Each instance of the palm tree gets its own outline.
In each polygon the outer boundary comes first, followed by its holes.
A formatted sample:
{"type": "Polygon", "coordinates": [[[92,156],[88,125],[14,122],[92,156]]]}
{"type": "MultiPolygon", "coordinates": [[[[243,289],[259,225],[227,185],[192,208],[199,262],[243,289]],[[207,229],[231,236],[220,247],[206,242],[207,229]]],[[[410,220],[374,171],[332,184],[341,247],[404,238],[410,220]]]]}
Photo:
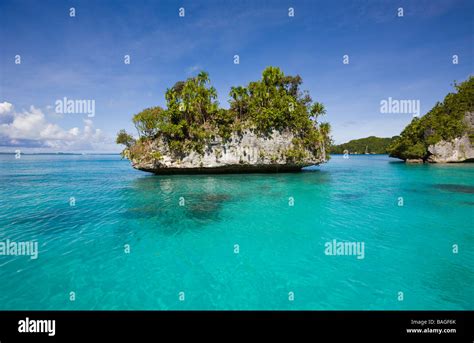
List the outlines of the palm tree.
{"type": "Polygon", "coordinates": [[[202,71],[196,77],[199,86],[203,86],[209,82],[210,81],[208,72],[202,71]]]}
{"type": "Polygon", "coordinates": [[[242,119],[244,107],[248,97],[248,93],[246,88],[241,86],[237,86],[239,87],[231,87],[230,96],[234,99],[236,107],[237,107],[239,115],[239,119],[242,119]]]}
{"type": "Polygon", "coordinates": [[[325,123],[321,123],[319,126],[319,131],[322,136],[321,138],[323,147],[326,148],[326,146],[330,145],[331,141],[331,139],[329,135],[330,131],[330,124],[326,122],[325,123]]]}
{"type": "Polygon", "coordinates": [[[315,102],[311,107],[310,111],[311,115],[310,118],[316,126],[317,118],[321,115],[322,115],[326,114],[326,110],[323,104],[319,103],[320,102],[315,102]]]}

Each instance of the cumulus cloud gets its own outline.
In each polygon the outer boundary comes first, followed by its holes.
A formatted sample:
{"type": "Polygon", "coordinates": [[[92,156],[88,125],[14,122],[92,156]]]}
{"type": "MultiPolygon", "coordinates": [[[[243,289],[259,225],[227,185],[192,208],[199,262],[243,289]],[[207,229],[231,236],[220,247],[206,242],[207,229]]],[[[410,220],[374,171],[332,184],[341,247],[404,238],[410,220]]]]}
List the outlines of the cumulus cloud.
{"type": "Polygon", "coordinates": [[[8,113],[12,111],[13,106],[12,104],[7,102],[2,102],[4,103],[0,103],[0,115],[3,114],[8,113]]]}
{"type": "Polygon", "coordinates": [[[83,122],[83,128],[75,127],[69,129],[65,129],[54,123],[49,122],[42,110],[32,106],[27,110],[20,112],[13,111],[13,105],[7,102],[4,102],[0,104],[0,146],[7,147],[42,148],[52,148],[53,150],[72,151],[100,150],[104,151],[113,146],[111,140],[99,129],[95,128],[92,120],[86,118],[83,122]]]}

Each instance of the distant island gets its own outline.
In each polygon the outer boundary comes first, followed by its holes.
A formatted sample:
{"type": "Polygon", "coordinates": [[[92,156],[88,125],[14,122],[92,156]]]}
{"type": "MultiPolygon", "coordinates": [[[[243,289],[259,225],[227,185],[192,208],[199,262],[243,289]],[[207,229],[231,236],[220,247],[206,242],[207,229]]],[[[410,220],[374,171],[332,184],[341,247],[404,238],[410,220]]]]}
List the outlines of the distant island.
{"type": "Polygon", "coordinates": [[[278,67],[268,67],[263,71],[261,80],[251,82],[246,86],[232,87],[230,91],[230,109],[220,108],[217,102],[217,92],[210,84],[209,74],[202,72],[195,77],[178,82],[165,93],[167,108],[155,107],[146,109],[132,117],[139,136],[136,140],[130,134],[123,130],[118,133],[116,143],[125,145],[122,155],[130,160],[134,168],[159,174],[182,173],[269,172],[297,171],[306,166],[322,163],[327,160],[327,147],[331,144],[329,123],[318,123],[318,117],[326,112],[322,103],[313,101],[308,92],[300,89],[303,80],[299,75],[293,76],[285,75],[278,67]]]}
{"type": "Polygon", "coordinates": [[[427,114],[420,118],[414,118],[410,123],[388,148],[390,156],[398,158],[410,163],[421,163],[426,162],[435,163],[474,162],[474,77],[470,76],[469,79],[459,84],[455,84],[456,93],[449,93],[442,102],[438,102],[427,114]]]}
{"type": "Polygon", "coordinates": [[[364,138],[352,140],[346,143],[338,145],[332,145],[329,149],[330,153],[335,154],[388,154],[388,148],[392,143],[398,136],[390,138],[383,138],[372,136],[364,138]]]}

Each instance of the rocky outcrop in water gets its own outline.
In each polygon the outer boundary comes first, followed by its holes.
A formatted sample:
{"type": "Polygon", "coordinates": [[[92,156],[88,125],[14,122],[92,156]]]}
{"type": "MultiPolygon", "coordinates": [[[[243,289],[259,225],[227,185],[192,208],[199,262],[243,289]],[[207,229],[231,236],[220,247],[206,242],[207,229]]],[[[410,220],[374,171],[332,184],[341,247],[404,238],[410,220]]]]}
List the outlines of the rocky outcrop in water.
{"type": "Polygon", "coordinates": [[[318,122],[318,117],[327,113],[322,103],[313,101],[308,92],[300,89],[303,79],[299,76],[284,75],[280,68],[269,66],[263,71],[261,80],[251,82],[246,86],[231,87],[229,104],[229,108],[220,108],[217,99],[217,91],[210,83],[209,75],[203,71],[196,76],[177,82],[165,92],[166,108],[158,106],[147,108],[134,115],[132,121],[139,136],[137,140],[123,129],[117,134],[116,143],[125,145],[123,156],[131,160],[133,168],[158,174],[187,173],[222,173],[298,171],[304,167],[321,163],[326,161],[326,148],[331,143],[329,122],[318,122]]]}
{"type": "Polygon", "coordinates": [[[414,118],[411,122],[392,143],[388,148],[389,155],[404,160],[408,163],[412,163],[420,161],[434,163],[453,163],[474,161],[474,77],[470,76],[465,82],[455,84],[456,92],[447,94],[443,101],[438,103],[426,114],[420,118],[414,118]]]}
{"type": "Polygon", "coordinates": [[[179,155],[170,151],[168,144],[159,139],[146,142],[138,147],[133,147],[125,151],[126,157],[130,159],[133,167],[139,170],[151,172],[158,174],[213,173],[276,172],[298,171],[307,166],[316,165],[326,161],[326,154],[322,143],[314,151],[298,149],[292,143],[294,136],[290,131],[280,132],[274,130],[270,136],[262,136],[248,130],[241,134],[233,133],[231,138],[225,141],[218,137],[208,143],[203,153],[192,151],[179,155]]]}

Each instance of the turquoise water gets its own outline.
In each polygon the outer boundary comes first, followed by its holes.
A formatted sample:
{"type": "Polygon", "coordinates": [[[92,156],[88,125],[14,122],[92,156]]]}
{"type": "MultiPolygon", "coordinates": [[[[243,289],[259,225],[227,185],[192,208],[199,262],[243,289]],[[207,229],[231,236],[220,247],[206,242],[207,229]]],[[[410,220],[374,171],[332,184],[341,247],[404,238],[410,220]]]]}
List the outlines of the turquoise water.
{"type": "Polygon", "coordinates": [[[24,256],[0,256],[0,309],[369,309],[474,309],[474,164],[456,165],[406,165],[384,156],[334,156],[329,163],[298,174],[191,176],[157,176],[133,170],[128,162],[117,156],[26,156],[0,155],[0,241],[38,241],[39,253],[37,260],[24,256]],[[331,240],[364,242],[365,258],[325,255],[325,243],[331,240]],[[458,244],[459,253],[453,254],[453,244],[458,244]],[[70,206],[70,197],[76,198],[75,206],[70,206]],[[75,292],[75,301],[70,301],[70,292],[75,292]],[[403,291],[403,301],[398,300],[399,291],[403,291]],[[289,292],[293,292],[295,300],[289,301],[289,292]],[[403,197],[403,206],[398,206],[399,197],[403,197]],[[237,243],[240,249],[238,255],[234,250],[237,243]],[[184,292],[184,301],[180,301],[180,292],[184,292]],[[123,251],[128,243],[130,252],[123,251]]]}

